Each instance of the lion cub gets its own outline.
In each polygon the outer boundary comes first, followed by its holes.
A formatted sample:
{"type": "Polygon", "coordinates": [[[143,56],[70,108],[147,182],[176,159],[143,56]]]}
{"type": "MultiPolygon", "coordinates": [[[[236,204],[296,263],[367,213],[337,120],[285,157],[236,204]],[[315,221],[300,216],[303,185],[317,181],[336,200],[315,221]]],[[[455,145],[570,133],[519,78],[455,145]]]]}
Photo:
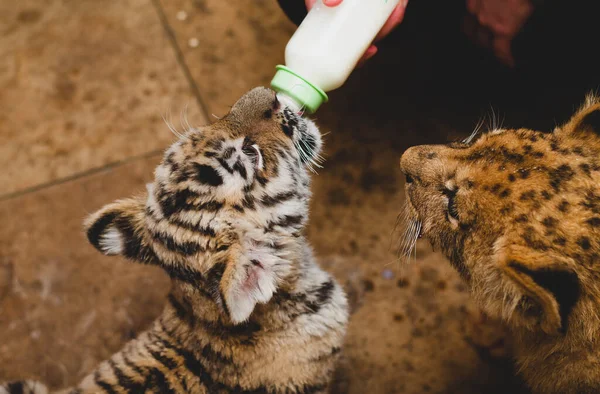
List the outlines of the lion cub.
{"type": "Polygon", "coordinates": [[[413,220],[422,226],[422,234],[443,251],[468,284],[472,293],[486,314],[508,321],[515,337],[515,353],[522,376],[535,393],[600,393],[600,181],[600,99],[591,96],[568,123],[548,134],[526,129],[496,130],[466,143],[412,147],[401,158],[401,167],[406,176],[406,189],[413,220]]]}

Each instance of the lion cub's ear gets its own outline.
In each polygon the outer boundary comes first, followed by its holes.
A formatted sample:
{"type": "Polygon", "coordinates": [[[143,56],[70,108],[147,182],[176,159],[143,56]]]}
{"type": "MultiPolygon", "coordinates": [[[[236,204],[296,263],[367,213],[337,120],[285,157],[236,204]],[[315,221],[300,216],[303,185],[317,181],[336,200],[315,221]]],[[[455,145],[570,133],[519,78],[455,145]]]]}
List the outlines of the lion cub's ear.
{"type": "Polygon", "coordinates": [[[549,334],[557,334],[566,332],[570,314],[578,301],[580,293],[580,283],[577,275],[564,260],[557,256],[553,256],[548,253],[541,253],[522,246],[511,246],[509,252],[504,256],[501,266],[503,273],[516,287],[521,296],[519,300],[519,307],[525,309],[514,311],[522,314],[521,318],[525,320],[535,318],[539,323],[542,330],[549,334]],[[533,303],[533,307],[526,308],[528,303],[533,303]],[[532,310],[535,316],[531,316],[532,310]]]}
{"type": "Polygon", "coordinates": [[[593,134],[600,137],[600,97],[595,95],[589,94],[586,98],[585,102],[579,110],[563,128],[564,132],[584,136],[587,134],[593,134]]]}

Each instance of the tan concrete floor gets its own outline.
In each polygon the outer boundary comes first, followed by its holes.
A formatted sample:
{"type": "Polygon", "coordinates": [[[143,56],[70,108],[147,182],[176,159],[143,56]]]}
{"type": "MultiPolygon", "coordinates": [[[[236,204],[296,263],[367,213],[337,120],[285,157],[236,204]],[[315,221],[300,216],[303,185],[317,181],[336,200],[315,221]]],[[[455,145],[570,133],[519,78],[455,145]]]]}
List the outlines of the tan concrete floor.
{"type": "MultiPolygon", "coordinates": [[[[257,85],[267,85],[276,64],[282,62],[283,49],[294,28],[272,0],[132,0],[110,1],[84,0],[23,0],[0,3],[0,210],[0,381],[32,376],[56,388],[72,384],[148,325],[160,312],[169,286],[167,278],[158,270],[100,256],[85,240],[80,227],[84,216],[100,206],[143,189],[164,149],[173,139],[160,116],[172,112],[175,124],[186,105],[193,124],[200,125],[223,113],[243,92],[257,85]],[[176,16],[185,10],[185,20],[176,16]]],[[[322,263],[346,285],[353,304],[353,315],[343,359],[336,377],[334,393],[493,393],[518,392],[509,360],[499,351],[495,327],[487,332],[457,275],[440,255],[419,242],[416,261],[401,265],[394,252],[395,222],[403,203],[403,178],[398,167],[399,156],[409,145],[442,141],[468,135],[481,113],[477,106],[457,114],[452,108],[461,107],[461,101],[447,102],[413,74],[418,66],[406,66],[408,56],[419,57],[419,47],[409,45],[405,56],[393,56],[391,48],[355,74],[346,86],[331,95],[331,101],[317,116],[318,123],[326,133],[326,166],[315,179],[309,236],[322,263]]]]}

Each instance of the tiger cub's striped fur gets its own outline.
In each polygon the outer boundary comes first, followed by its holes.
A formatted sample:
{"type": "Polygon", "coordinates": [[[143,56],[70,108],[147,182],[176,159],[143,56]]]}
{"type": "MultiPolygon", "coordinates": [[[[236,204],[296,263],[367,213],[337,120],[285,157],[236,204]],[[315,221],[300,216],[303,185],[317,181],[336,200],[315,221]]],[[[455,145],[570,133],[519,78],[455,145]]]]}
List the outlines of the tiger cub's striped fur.
{"type": "Polygon", "coordinates": [[[191,131],[169,148],[155,173],[155,180],[144,197],[115,201],[91,216],[86,223],[88,238],[95,247],[106,255],[122,255],[132,260],[161,267],[172,277],[172,289],[163,313],[150,328],[97,368],[75,388],[65,391],[73,393],[107,392],[216,393],[325,393],[341,346],[348,317],[346,297],[337,282],[316,264],[302,231],[307,221],[310,192],[307,168],[321,150],[321,138],[316,126],[280,104],[272,90],[257,88],[244,95],[224,118],[206,127],[191,131]]]}

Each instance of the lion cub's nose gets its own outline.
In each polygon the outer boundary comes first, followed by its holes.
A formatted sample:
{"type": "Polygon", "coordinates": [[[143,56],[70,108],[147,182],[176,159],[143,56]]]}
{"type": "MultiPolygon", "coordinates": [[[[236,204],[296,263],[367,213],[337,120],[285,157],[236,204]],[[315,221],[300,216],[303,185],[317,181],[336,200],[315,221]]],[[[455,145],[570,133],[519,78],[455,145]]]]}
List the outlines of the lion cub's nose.
{"type": "Polygon", "coordinates": [[[439,163],[438,157],[437,151],[439,147],[432,145],[422,145],[409,148],[405,151],[400,160],[401,171],[405,174],[407,184],[412,183],[414,179],[421,179],[426,172],[438,163],[439,163]]]}

